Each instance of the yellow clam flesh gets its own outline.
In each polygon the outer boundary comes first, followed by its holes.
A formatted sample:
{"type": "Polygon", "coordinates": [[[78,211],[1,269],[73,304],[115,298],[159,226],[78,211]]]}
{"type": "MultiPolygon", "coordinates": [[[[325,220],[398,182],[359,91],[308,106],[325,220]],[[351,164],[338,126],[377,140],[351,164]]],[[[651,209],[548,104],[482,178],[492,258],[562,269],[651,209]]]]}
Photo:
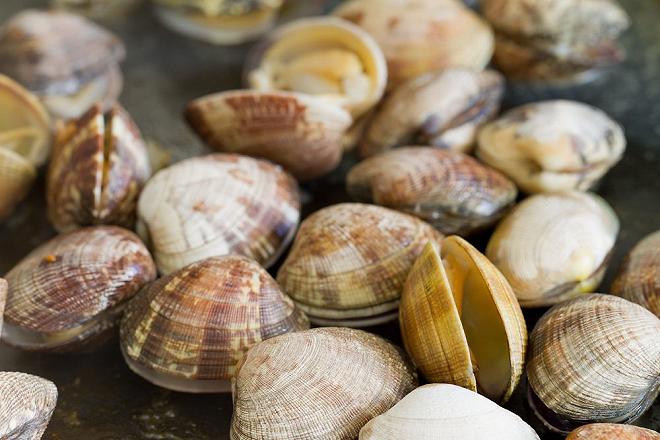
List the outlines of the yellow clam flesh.
{"type": "Polygon", "coordinates": [[[8,440],[38,440],[42,438],[56,406],[58,394],[57,388],[52,382],[39,377],[17,372],[0,372],[0,438],[8,440]]]}

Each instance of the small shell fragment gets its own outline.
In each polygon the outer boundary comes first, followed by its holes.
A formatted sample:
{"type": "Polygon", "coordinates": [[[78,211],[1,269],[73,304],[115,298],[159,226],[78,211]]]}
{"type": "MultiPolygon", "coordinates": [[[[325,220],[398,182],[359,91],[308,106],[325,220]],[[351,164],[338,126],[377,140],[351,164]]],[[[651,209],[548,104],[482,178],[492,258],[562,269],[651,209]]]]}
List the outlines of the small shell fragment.
{"type": "Polygon", "coordinates": [[[38,440],[42,438],[57,403],[58,392],[56,386],[51,382],[36,376],[15,372],[0,372],[0,438],[7,440],[38,440]]]}
{"type": "Polygon", "coordinates": [[[660,440],[660,433],[652,430],[634,426],[608,423],[597,423],[583,426],[571,432],[566,440],[656,440],[660,440]]]}

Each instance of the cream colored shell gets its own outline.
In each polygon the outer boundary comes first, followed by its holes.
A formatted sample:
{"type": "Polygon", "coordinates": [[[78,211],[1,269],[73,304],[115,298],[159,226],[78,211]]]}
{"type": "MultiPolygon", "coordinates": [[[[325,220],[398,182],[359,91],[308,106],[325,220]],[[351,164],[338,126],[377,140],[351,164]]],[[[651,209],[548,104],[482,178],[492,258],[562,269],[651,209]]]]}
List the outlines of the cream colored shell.
{"type": "Polygon", "coordinates": [[[614,212],[604,200],[595,194],[572,191],[567,192],[540,194],[527,198],[513,209],[498,225],[487,246],[486,255],[505,276],[513,288],[522,307],[535,307],[551,305],[581,294],[594,291],[602,279],[619,230],[619,222],[614,212]]]}
{"type": "Polygon", "coordinates": [[[38,440],[42,438],[56,405],[58,393],[56,386],[51,382],[36,376],[15,372],[0,372],[0,438],[7,440],[38,440]]]}

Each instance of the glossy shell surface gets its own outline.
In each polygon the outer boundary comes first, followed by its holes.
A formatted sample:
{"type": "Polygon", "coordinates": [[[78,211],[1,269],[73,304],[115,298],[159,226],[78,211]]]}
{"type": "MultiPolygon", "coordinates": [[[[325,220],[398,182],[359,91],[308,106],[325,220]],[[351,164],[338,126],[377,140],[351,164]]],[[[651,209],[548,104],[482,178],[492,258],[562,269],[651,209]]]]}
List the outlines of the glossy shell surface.
{"type": "Polygon", "coordinates": [[[56,386],[51,382],[36,376],[15,372],[0,372],[0,438],[7,440],[38,440],[42,438],[57,403],[58,392],[56,386]]]}
{"type": "Polygon", "coordinates": [[[660,440],[660,435],[658,432],[643,428],[627,425],[603,423],[584,425],[570,433],[566,440],[610,440],[614,439],[621,440],[660,440]]]}

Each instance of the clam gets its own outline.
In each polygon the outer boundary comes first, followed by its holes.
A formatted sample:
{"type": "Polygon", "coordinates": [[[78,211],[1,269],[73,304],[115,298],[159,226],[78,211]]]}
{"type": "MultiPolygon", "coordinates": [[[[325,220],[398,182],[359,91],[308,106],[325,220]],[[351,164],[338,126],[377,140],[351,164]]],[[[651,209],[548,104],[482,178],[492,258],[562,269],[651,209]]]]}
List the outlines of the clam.
{"type": "Polygon", "coordinates": [[[240,364],[233,383],[234,408],[230,436],[231,440],[355,439],[365,422],[389,409],[416,386],[415,372],[404,355],[393,345],[377,336],[362,331],[343,328],[321,328],[283,335],[261,342],[250,349],[240,364]]]}
{"type": "Polygon", "coordinates": [[[539,194],[528,198],[514,208],[498,225],[487,246],[486,255],[505,276],[513,288],[522,307],[540,307],[552,305],[584,293],[593,292],[602,280],[619,231],[619,222],[616,215],[603,199],[593,193],[570,192],[539,194]]]}
{"type": "Polygon", "coordinates": [[[222,45],[228,45],[237,44],[252,40],[269,30],[274,24],[283,0],[152,0],[156,6],[157,16],[164,25],[173,31],[183,35],[210,43],[222,45]]]}
{"type": "Polygon", "coordinates": [[[398,314],[399,298],[406,277],[415,260],[429,240],[439,243],[443,237],[429,225],[414,217],[388,209],[371,205],[346,203],[331,206],[314,213],[302,223],[289,255],[277,273],[277,280],[284,290],[309,317],[312,323],[319,325],[334,325],[360,327],[373,325],[397,319],[398,314]]]}
{"type": "Polygon", "coordinates": [[[109,334],[117,322],[127,301],[145,284],[153,280],[156,275],[155,266],[146,248],[136,235],[119,227],[97,226],[58,236],[38,247],[16,265],[6,276],[9,287],[2,341],[12,346],[27,350],[40,351],[71,351],[89,347],[109,334]]]}
{"type": "Polygon", "coordinates": [[[601,423],[596,423],[583,426],[571,432],[566,440],[608,440],[612,439],[623,440],[660,440],[660,434],[652,430],[634,426],[617,424],[601,423]]]}
{"type": "Polygon", "coordinates": [[[417,367],[430,382],[454,384],[479,393],[497,402],[505,402],[510,398],[522,375],[527,341],[527,330],[522,312],[511,288],[504,277],[487,258],[462,238],[451,235],[442,242],[441,256],[432,243],[428,244],[413,266],[403,288],[399,318],[404,345],[417,367]]]}
{"type": "Polygon", "coordinates": [[[42,438],[56,405],[58,393],[55,384],[45,379],[27,374],[15,372],[0,372],[0,438],[8,440],[38,440],[42,438]]]}
{"type": "Polygon", "coordinates": [[[627,256],[611,289],[611,293],[622,297],[641,305],[660,317],[660,231],[656,231],[639,242],[627,256]]]}
{"type": "Polygon", "coordinates": [[[482,11],[495,30],[496,40],[494,60],[498,67],[509,76],[516,79],[553,81],[587,79],[594,70],[621,61],[626,53],[616,42],[617,37],[629,26],[629,19],[626,13],[615,0],[568,0],[559,2],[551,0],[482,0],[482,11]]]}
{"type": "Polygon", "coordinates": [[[652,405],[658,394],[660,383],[660,320],[643,307],[612,295],[592,294],[565,302],[554,307],[542,317],[531,334],[527,373],[529,384],[528,400],[535,413],[550,429],[566,433],[583,424],[599,422],[616,423],[629,423],[635,420],[652,405]]]}
{"type": "Polygon", "coordinates": [[[143,0],[51,0],[52,7],[60,8],[96,19],[103,19],[109,17],[121,16],[129,13],[140,4],[143,0]]]}
{"type": "Polygon", "coordinates": [[[554,100],[528,104],[516,108],[506,113],[499,119],[485,126],[479,134],[477,156],[484,162],[508,175],[524,191],[530,193],[576,189],[587,190],[594,186],[621,158],[627,145],[622,128],[602,111],[586,104],[573,101],[554,100]]]}
{"type": "Polygon", "coordinates": [[[240,256],[211,257],[192,264],[153,283],[130,302],[121,324],[121,345],[124,358],[133,371],[159,386],[183,392],[227,392],[238,362],[249,348],[261,341],[286,333],[310,328],[308,320],[281,291],[274,279],[256,262],[240,256]]]}
{"type": "Polygon", "coordinates": [[[339,106],[318,97],[299,93],[240,90],[219,93],[200,98],[190,103],[185,113],[187,121],[203,141],[219,151],[239,153],[268,159],[281,165],[299,179],[306,180],[318,177],[331,171],[339,164],[343,151],[342,139],[352,122],[351,116],[339,106]]]}
{"type": "Polygon", "coordinates": [[[297,185],[294,179],[280,168],[268,162],[234,154],[214,154],[208,156],[188,159],[160,171],[148,182],[141,194],[138,204],[138,232],[152,248],[160,273],[168,274],[189,264],[213,256],[236,254],[247,256],[267,267],[274,263],[293,238],[300,216],[300,205],[297,185]]]}
{"type": "Polygon", "coordinates": [[[488,24],[476,14],[456,0],[350,0],[344,2],[334,11],[334,15],[353,22],[368,32],[378,43],[384,52],[389,72],[389,88],[423,74],[454,67],[460,67],[481,70],[488,64],[493,54],[494,40],[493,33],[488,24]]]}
{"type": "Polygon", "coordinates": [[[4,75],[0,75],[0,147],[0,221],[4,220],[25,197],[29,191],[37,175],[37,168],[45,163],[50,152],[51,137],[50,126],[50,119],[46,111],[37,99],[21,86],[4,75]]]}
{"type": "Polygon", "coordinates": [[[135,210],[139,194],[151,173],[148,152],[139,130],[127,112],[116,103],[105,115],[97,104],[78,120],[71,121],[59,130],[50,163],[46,186],[49,220],[59,232],[67,232],[82,226],[102,224],[113,224],[133,229],[135,222],[135,210]]]}
{"type": "Polygon", "coordinates": [[[538,436],[531,427],[515,414],[499,406],[478,394],[452,384],[429,384],[415,389],[407,395],[392,408],[368,422],[360,431],[359,440],[400,440],[404,439],[427,440],[458,440],[487,438],[491,440],[539,440],[538,436]]]}
{"type": "Polygon", "coordinates": [[[0,31],[0,72],[11,77],[39,96],[53,116],[66,119],[79,117],[97,102],[101,102],[105,110],[109,109],[121,92],[122,77],[118,64],[124,58],[125,50],[121,41],[103,28],[80,16],[60,11],[24,10],[7,21],[0,31]]]}
{"type": "Polygon", "coordinates": [[[7,295],[7,281],[1,278],[0,279],[0,335],[2,334],[3,322],[4,311],[7,295]]]}
{"type": "Polygon", "coordinates": [[[277,29],[252,51],[246,64],[246,78],[250,87],[263,91],[281,90],[308,94],[321,97],[346,109],[354,118],[358,118],[377,104],[383,95],[387,79],[387,68],[382,52],[375,41],[363,30],[347,21],[331,17],[301,18],[277,29]]]}
{"type": "Polygon", "coordinates": [[[472,158],[459,152],[445,151],[428,147],[403,147],[370,158],[353,167],[347,175],[347,191],[355,200],[371,202],[418,216],[446,234],[458,233],[467,234],[494,224],[515,201],[517,190],[514,184],[502,174],[481,164],[472,158]]]}
{"type": "Polygon", "coordinates": [[[466,69],[452,68],[440,72],[425,74],[407,81],[396,87],[384,101],[370,122],[363,140],[360,145],[360,154],[365,158],[380,152],[412,142],[448,149],[469,152],[475,142],[477,130],[497,114],[504,89],[504,82],[501,75],[491,70],[479,72],[466,69]]]}

